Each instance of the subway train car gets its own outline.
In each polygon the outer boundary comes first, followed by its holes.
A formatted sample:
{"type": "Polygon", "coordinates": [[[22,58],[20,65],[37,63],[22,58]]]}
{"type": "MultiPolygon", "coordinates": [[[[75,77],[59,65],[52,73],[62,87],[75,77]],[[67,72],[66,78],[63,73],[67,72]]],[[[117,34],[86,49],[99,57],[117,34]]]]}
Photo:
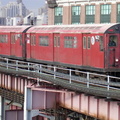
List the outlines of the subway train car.
{"type": "Polygon", "coordinates": [[[80,24],[82,25],[71,25],[51,26],[34,26],[29,29],[26,33],[26,41],[27,39],[26,52],[27,54],[26,59],[29,61],[42,63],[51,64],[81,69],[88,70],[103,72],[120,72],[120,24],[89,24],[91,25],[85,24],[86,25],[80,24]]]}
{"type": "Polygon", "coordinates": [[[25,59],[26,46],[25,39],[25,35],[27,28],[28,30],[30,26],[0,26],[0,56],[10,58],[19,59],[23,59],[23,58],[25,59]]]}
{"type": "Polygon", "coordinates": [[[43,26],[1,26],[0,29],[0,56],[4,57],[8,57],[14,59],[19,59],[28,61],[33,62],[41,63],[50,65],[54,65],[78,69],[85,70],[89,71],[88,70],[100,72],[120,72],[120,24],[83,24],[79,25],[59,25],[47,26],[49,25],[43,26]]]}

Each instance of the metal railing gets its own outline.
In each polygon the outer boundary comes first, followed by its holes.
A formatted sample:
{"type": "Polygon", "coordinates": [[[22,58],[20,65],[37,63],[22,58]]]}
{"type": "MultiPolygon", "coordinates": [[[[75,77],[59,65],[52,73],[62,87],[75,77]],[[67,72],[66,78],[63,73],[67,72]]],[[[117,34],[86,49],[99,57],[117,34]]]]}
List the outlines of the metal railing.
{"type": "Polygon", "coordinates": [[[8,59],[4,58],[0,58],[0,67],[6,68],[7,70],[11,69],[15,71],[31,72],[36,73],[53,77],[55,79],[57,79],[58,78],[63,80],[70,84],[74,83],[78,83],[83,85],[83,86],[87,88],[96,87],[103,88],[107,90],[105,91],[116,90],[120,90],[120,82],[119,84],[120,78],[118,77],[117,77],[106,75],[98,74],[89,72],[85,72],[77,70],[63,68],[61,67],[51,66],[40,64],[28,62],[21,61],[8,59]],[[118,82],[115,82],[116,81],[118,82]]]}

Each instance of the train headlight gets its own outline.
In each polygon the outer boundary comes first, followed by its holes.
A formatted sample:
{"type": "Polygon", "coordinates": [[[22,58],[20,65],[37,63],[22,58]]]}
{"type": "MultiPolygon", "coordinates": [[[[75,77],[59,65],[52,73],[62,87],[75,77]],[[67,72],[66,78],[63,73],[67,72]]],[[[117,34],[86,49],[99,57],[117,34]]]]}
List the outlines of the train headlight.
{"type": "Polygon", "coordinates": [[[120,60],[116,59],[114,60],[117,62],[120,60]]]}

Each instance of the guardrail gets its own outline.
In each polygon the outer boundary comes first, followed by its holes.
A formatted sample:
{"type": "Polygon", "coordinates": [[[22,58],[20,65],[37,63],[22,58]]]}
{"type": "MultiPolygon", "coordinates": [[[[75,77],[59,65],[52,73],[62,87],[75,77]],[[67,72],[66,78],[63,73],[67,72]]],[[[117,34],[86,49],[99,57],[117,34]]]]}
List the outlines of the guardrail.
{"type": "Polygon", "coordinates": [[[44,75],[51,76],[55,79],[57,78],[62,79],[69,83],[69,84],[76,83],[84,85],[84,87],[89,88],[93,87],[97,87],[106,89],[106,91],[115,90],[119,91],[120,84],[119,82],[120,78],[118,77],[111,76],[107,75],[98,74],[89,72],[85,72],[71,69],[61,68],[60,67],[44,65],[35,63],[21,61],[8,59],[6,58],[0,58],[0,67],[6,68],[7,70],[11,69],[17,71],[21,71],[37,73],[44,75]],[[118,82],[113,82],[116,81],[118,82]]]}

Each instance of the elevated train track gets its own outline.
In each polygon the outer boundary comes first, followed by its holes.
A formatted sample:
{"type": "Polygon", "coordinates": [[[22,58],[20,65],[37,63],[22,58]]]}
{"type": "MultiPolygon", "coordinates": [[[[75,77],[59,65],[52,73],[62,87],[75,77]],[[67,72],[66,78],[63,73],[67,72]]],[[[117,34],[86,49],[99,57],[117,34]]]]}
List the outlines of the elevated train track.
{"type": "Polygon", "coordinates": [[[6,73],[7,74],[11,74],[19,76],[30,77],[37,78],[39,83],[42,80],[40,79],[48,81],[54,84],[54,85],[58,85],[64,88],[65,89],[72,90],[78,92],[82,92],[88,95],[92,95],[98,97],[104,97],[108,99],[114,99],[119,100],[120,98],[120,86],[119,82],[120,78],[107,75],[96,74],[94,73],[86,72],[75,70],[62,68],[55,66],[51,66],[33,63],[15,60],[13,60],[5,58],[0,58],[0,72],[6,73]],[[116,81],[118,82],[113,82],[116,81]]]}

